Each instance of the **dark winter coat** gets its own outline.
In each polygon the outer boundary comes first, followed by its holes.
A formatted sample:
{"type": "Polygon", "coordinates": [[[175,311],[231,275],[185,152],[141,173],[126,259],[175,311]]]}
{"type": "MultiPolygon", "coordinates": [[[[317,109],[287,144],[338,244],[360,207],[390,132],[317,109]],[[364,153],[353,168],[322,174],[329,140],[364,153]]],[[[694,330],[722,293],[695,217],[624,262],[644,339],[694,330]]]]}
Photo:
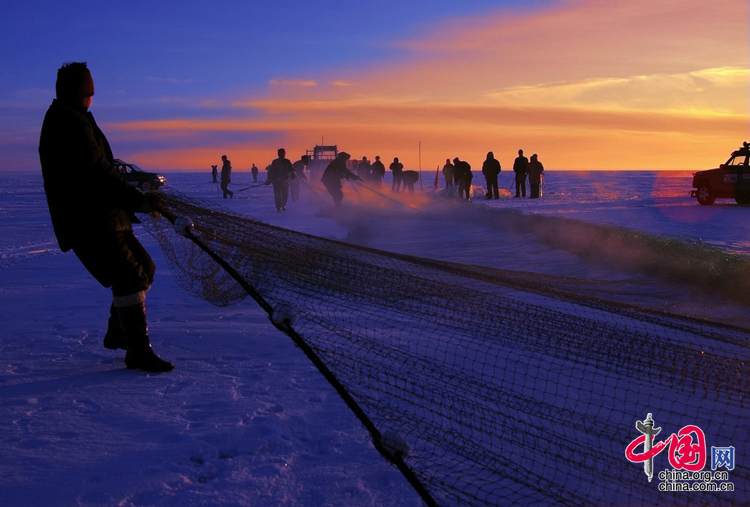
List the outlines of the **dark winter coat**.
{"type": "Polygon", "coordinates": [[[292,167],[296,176],[296,178],[306,180],[307,178],[304,172],[306,164],[303,160],[299,160],[292,164],[292,167]]]}
{"type": "Polygon", "coordinates": [[[272,163],[269,169],[266,184],[272,184],[276,185],[285,183],[292,177],[291,175],[295,172],[291,161],[285,158],[277,158],[272,163]]]}
{"type": "Polygon", "coordinates": [[[420,179],[420,175],[417,171],[413,170],[407,170],[402,172],[402,180],[406,187],[408,189],[412,192],[414,191],[414,187],[415,183],[420,179]]]}
{"type": "Polygon", "coordinates": [[[519,156],[515,159],[513,169],[516,174],[520,176],[525,176],[528,167],[529,161],[525,156],[519,156]]]}
{"type": "Polygon", "coordinates": [[[221,183],[225,185],[231,182],[231,172],[232,168],[230,160],[226,159],[228,160],[224,160],[221,172],[221,183]]]}
{"type": "Polygon", "coordinates": [[[371,165],[371,176],[374,180],[378,181],[383,179],[385,174],[385,166],[381,161],[377,160],[371,165]]]}
{"type": "Polygon", "coordinates": [[[371,165],[368,161],[364,160],[358,164],[356,171],[357,175],[364,180],[369,180],[371,175],[371,165]]]}
{"type": "Polygon", "coordinates": [[[45,191],[55,234],[61,250],[67,251],[106,231],[132,231],[130,216],[145,206],[145,197],[132,186],[113,168],[113,155],[108,141],[97,125],[92,114],[82,107],[72,107],[55,100],[46,113],[40,137],[39,152],[45,191]]]}
{"type": "Polygon", "coordinates": [[[452,164],[447,163],[443,166],[442,171],[446,180],[452,180],[454,176],[454,168],[453,164],[452,164]]]}
{"type": "Polygon", "coordinates": [[[491,179],[496,179],[501,171],[501,167],[500,162],[496,159],[491,159],[487,158],[483,163],[482,172],[486,178],[491,179]]]}
{"type": "Polygon", "coordinates": [[[454,165],[454,178],[459,182],[463,182],[464,185],[470,185],[473,179],[473,175],[471,171],[471,165],[467,162],[462,160],[458,160],[460,161],[454,165]]]}
{"type": "Polygon", "coordinates": [[[419,180],[420,176],[418,172],[414,170],[407,170],[402,173],[402,179],[406,185],[413,185],[419,180]]]}
{"type": "Polygon", "coordinates": [[[359,179],[358,176],[351,172],[346,166],[346,161],[341,158],[335,158],[326,168],[321,178],[321,182],[327,187],[331,186],[341,188],[341,179],[359,179]]]}
{"type": "Polygon", "coordinates": [[[541,176],[544,172],[544,168],[541,162],[537,160],[532,160],[529,164],[527,170],[530,185],[540,185],[541,181],[541,176]]]}

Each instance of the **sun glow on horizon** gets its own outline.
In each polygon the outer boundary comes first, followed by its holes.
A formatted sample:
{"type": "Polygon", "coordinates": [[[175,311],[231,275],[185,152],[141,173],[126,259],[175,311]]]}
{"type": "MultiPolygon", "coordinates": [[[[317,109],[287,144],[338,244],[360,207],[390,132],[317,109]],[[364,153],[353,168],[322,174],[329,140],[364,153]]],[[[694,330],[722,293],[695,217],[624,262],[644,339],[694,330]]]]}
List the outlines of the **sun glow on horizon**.
{"type": "Polygon", "coordinates": [[[737,33],[748,36],[746,1],[732,0],[711,6],[700,0],[637,0],[602,4],[593,0],[565,0],[543,10],[520,12],[499,11],[494,15],[449,20],[417,38],[393,43],[408,54],[396,60],[363,67],[360,71],[333,68],[308,77],[274,78],[265,94],[223,99],[223,107],[233,111],[231,117],[175,118],[109,123],[107,127],[122,135],[150,137],[157,132],[175,146],[138,152],[153,167],[209,168],[221,152],[233,150],[241,168],[264,156],[270,161],[277,147],[286,146],[290,154],[313,147],[323,136],[352,154],[404,158],[416,167],[416,145],[422,145],[421,158],[426,168],[458,155],[478,167],[487,151],[495,151],[507,169],[517,148],[539,153],[546,167],[576,169],[699,169],[711,166],[749,136],[750,76],[747,45],[737,44],[737,33]],[[210,134],[215,147],[194,144],[201,133],[210,134]],[[227,134],[227,143],[216,143],[216,135],[227,134]],[[180,147],[181,139],[190,140],[190,145],[180,147]]]}

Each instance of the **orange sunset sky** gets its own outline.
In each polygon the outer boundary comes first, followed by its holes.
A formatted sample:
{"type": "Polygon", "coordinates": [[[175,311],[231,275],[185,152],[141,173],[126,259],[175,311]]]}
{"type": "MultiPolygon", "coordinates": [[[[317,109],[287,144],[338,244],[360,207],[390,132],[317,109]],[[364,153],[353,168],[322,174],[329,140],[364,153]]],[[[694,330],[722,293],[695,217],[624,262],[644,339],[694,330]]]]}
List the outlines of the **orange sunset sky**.
{"type": "MultiPolygon", "coordinates": [[[[120,156],[149,169],[209,170],[226,153],[237,171],[256,163],[261,169],[275,157],[276,148],[285,147],[293,160],[316,144],[335,144],[355,157],[380,155],[387,161],[398,155],[409,169],[420,165],[429,170],[458,155],[478,167],[488,151],[493,151],[506,169],[519,149],[538,155],[548,169],[700,169],[715,166],[750,136],[749,10],[747,0],[627,0],[566,0],[539,4],[534,9],[500,8],[450,17],[400,30],[397,38],[378,42],[388,47],[387,54],[338,65],[336,61],[293,67],[283,65],[283,57],[260,86],[244,86],[241,81],[217,93],[162,93],[150,99],[155,103],[183,104],[158,114],[140,114],[136,104],[123,119],[114,112],[120,96],[106,89],[108,77],[90,61],[98,88],[92,109],[120,156]]],[[[346,44],[346,29],[342,29],[340,44],[346,44]]],[[[222,78],[231,83],[232,71],[222,78]]]]}

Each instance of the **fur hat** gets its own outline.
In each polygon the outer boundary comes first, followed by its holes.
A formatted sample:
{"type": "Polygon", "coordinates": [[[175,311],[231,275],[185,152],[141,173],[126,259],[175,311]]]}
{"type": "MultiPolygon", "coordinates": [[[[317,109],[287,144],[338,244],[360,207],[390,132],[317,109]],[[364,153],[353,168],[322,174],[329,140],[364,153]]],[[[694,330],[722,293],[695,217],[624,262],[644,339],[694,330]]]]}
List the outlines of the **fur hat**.
{"type": "Polygon", "coordinates": [[[90,72],[85,62],[65,63],[58,71],[56,85],[56,95],[59,100],[69,102],[82,98],[94,96],[94,83],[90,72]]]}

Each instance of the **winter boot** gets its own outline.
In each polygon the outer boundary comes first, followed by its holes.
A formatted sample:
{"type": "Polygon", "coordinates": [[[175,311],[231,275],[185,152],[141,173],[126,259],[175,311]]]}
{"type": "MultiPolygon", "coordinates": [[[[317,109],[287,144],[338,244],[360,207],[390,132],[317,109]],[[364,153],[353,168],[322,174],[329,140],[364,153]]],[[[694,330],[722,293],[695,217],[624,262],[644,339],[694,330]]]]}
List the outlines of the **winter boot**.
{"type": "Polygon", "coordinates": [[[120,349],[127,350],[127,344],[120,325],[119,318],[113,303],[110,308],[110,314],[107,331],[103,340],[103,344],[105,348],[113,350],[120,349]]]}
{"type": "Polygon", "coordinates": [[[128,369],[138,369],[149,372],[168,372],[174,368],[173,364],[162,359],[153,352],[149,338],[145,310],[145,305],[141,303],[136,305],[116,308],[122,330],[127,342],[127,352],[125,358],[125,363],[128,369]]]}

